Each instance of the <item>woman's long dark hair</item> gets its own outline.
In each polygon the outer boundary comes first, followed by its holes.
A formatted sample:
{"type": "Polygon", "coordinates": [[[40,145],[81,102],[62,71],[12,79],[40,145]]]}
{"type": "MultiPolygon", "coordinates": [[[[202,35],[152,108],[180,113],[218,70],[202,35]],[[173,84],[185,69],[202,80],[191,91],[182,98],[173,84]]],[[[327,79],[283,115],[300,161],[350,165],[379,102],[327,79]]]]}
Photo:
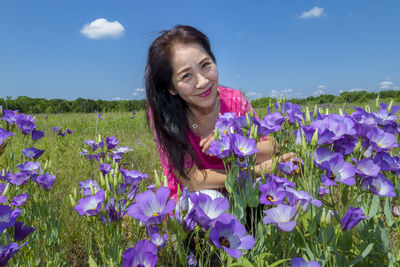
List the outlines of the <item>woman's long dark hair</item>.
{"type": "Polygon", "coordinates": [[[169,166],[174,166],[183,178],[189,179],[188,175],[184,168],[184,163],[188,156],[191,159],[192,165],[195,163],[199,168],[202,168],[202,164],[192,148],[186,135],[189,124],[187,114],[189,112],[187,104],[178,94],[174,95],[170,94],[170,89],[175,90],[172,81],[173,70],[171,60],[175,47],[180,44],[189,44],[193,43],[198,44],[205,50],[215,63],[215,57],[211,50],[208,37],[194,27],[182,25],[178,25],[170,30],[162,31],[152,44],[149,49],[145,74],[145,81],[148,106],[146,115],[148,124],[150,127],[149,116],[149,111],[151,113],[154,129],[158,139],[160,147],[168,157],[169,161],[169,166]]]}

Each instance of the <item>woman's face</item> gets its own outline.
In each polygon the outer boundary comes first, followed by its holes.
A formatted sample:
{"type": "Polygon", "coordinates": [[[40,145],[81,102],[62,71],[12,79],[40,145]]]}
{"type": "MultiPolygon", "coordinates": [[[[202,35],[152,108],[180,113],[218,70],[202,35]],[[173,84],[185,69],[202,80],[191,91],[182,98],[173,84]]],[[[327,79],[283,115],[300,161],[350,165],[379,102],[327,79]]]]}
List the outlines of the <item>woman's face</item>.
{"type": "Polygon", "coordinates": [[[183,99],[186,101],[190,109],[203,112],[207,112],[214,107],[218,92],[218,71],[217,67],[210,56],[208,54],[199,44],[191,43],[193,44],[180,44],[175,47],[174,50],[171,61],[173,70],[172,79],[174,87],[170,89],[170,93],[174,95],[178,94],[183,99]]]}

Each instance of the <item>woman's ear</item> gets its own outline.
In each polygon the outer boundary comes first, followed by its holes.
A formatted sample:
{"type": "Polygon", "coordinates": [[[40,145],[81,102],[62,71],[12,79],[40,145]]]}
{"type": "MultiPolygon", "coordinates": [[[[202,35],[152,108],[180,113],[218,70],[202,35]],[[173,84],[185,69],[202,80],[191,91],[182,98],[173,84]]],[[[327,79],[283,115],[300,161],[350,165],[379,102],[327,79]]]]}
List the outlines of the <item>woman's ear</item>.
{"type": "Polygon", "coordinates": [[[177,95],[177,91],[175,89],[171,88],[167,90],[169,91],[169,93],[174,96],[177,95]]]}

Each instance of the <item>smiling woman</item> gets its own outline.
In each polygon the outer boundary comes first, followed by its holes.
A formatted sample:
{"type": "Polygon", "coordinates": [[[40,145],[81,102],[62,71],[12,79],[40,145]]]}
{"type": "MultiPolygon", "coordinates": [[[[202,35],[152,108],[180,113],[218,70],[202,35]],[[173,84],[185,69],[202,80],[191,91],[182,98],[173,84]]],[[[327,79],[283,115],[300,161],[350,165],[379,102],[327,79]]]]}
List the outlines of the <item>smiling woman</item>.
{"type": "MultiPolygon", "coordinates": [[[[211,50],[209,41],[206,35],[191,26],[179,25],[170,30],[163,31],[150,47],[145,75],[147,100],[149,104],[148,112],[149,124],[152,124],[156,137],[157,145],[163,169],[168,181],[168,186],[171,192],[171,196],[176,200],[178,186],[186,185],[190,191],[195,191],[224,188],[226,177],[222,160],[206,153],[213,139],[213,133],[218,115],[228,112],[243,115],[248,113],[252,108],[247,100],[240,91],[220,86],[218,82],[218,71],[214,55],[211,50]]],[[[272,167],[271,156],[276,145],[273,139],[267,139],[258,144],[258,159],[263,159],[259,162],[267,171],[272,167]]],[[[294,156],[290,153],[283,155],[282,159],[287,160],[294,156]]],[[[215,193],[214,197],[220,195],[215,193]]]]}

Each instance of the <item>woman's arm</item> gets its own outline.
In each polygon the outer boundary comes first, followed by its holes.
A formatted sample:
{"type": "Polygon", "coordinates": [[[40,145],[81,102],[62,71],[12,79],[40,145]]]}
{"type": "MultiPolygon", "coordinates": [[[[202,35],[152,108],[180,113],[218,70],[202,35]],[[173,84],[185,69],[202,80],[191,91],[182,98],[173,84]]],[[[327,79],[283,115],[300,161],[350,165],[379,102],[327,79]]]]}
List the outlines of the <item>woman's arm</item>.
{"type": "Polygon", "coordinates": [[[194,192],[201,190],[210,189],[215,189],[224,188],[225,186],[226,175],[224,170],[209,169],[199,170],[195,165],[190,169],[188,171],[188,176],[191,179],[185,179],[180,176],[178,171],[176,170],[173,171],[175,175],[183,185],[189,189],[189,191],[194,192]]]}

